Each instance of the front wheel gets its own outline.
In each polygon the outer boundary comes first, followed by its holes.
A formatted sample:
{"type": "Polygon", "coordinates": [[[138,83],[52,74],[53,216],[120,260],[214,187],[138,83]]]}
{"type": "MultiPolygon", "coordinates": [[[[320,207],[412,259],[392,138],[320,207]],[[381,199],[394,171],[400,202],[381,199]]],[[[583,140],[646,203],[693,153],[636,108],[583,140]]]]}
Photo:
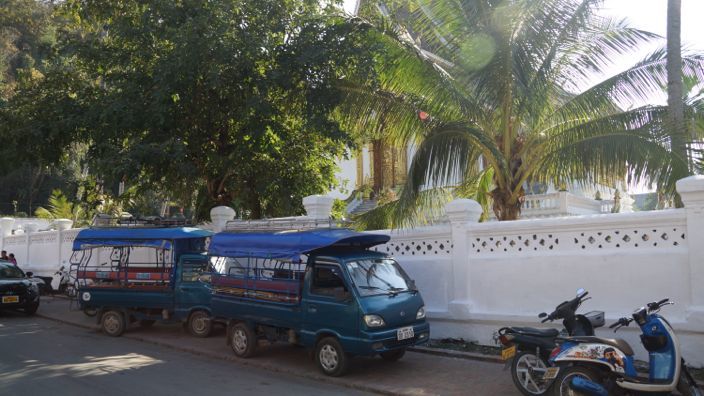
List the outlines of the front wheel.
{"type": "Polygon", "coordinates": [[[677,389],[680,394],[684,396],[701,396],[704,394],[702,392],[691,375],[683,363],[680,377],[677,385],[677,389]]]}
{"type": "Polygon", "coordinates": [[[593,370],[590,368],[582,366],[572,366],[570,367],[562,368],[552,387],[554,396],[587,396],[588,394],[573,390],[570,385],[573,379],[577,377],[580,377],[589,381],[600,383],[600,376],[593,370]]]}
{"type": "Polygon", "coordinates": [[[337,377],[342,375],[347,371],[348,358],[339,341],[334,337],[325,337],[318,342],[315,356],[316,362],[323,373],[329,376],[337,377]]]}
{"type": "Polygon", "coordinates": [[[30,316],[35,314],[38,309],[39,305],[39,304],[38,300],[36,303],[31,303],[25,306],[24,310],[25,314],[30,315],[30,316]]]}
{"type": "Polygon", "coordinates": [[[204,311],[195,311],[189,316],[187,324],[188,329],[191,334],[197,337],[205,338],[210,336],[212,329],[212,322],[208,313],[204,311]]]}
{"type": "Polygon", "coordinates": [[[520,392],[527,396],[536,395],[542,395],[546,393],[550,385],[543,380],[543,376],[547,368],[545,362],[538,356],[534,353],[524,351],[517,354],[513,359],[511,366],[511,374],[514,385],[518,388],[520,392]]]}

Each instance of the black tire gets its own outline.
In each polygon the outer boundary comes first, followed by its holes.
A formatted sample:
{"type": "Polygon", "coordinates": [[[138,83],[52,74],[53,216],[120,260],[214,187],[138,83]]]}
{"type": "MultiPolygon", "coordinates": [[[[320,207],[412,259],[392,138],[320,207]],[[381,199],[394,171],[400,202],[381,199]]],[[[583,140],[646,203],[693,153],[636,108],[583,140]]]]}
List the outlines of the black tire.
{"type": "Polygon", "coordinates": [[[532,352],[522,351],[513,357],[511,364],[511,376],[514,384],[519,391],[526,396],[541,395],[545,394],[549,388],[549,383],[545,383],[542,378],[544,373],[544,369],[548,367],[543,360],[532,352]]]}
{"type": "Polygon", "coordinates": [[[569,384],[573,378],[578,376],[599,383],[601,377],[596,371],[588,367],[582,366],[572,366],[561,368],[560,372],[553,384],[551,389],[554,396],[574,396],[587,395],[573,390],[569,386],[569,384]]]}
{"type": "Polygon", "coordinates": [[[126,323],[124,315],[120,311],[110,310],[103,313],[101,317],[101,330],[106,334],[113,337],[117,337],[123,334],[126,328],[126,323]]]}
{"type": "Polygon", "coordinates": [[[256,350],[258,340],[253,329],[244,323],[236,323],[228,333],[229,338],[229,343],[235,355],[241,358],[248,358],[253,356],[256,350]]]}
{"type": "Polygon", "coordinates": [[[697,385],[695,381],[683,363],[681,372],[679,380],[678,379],[677,389],[680,394],[684,396],[701,396],[704,394],[700,388],[697,385]]]}
{"type": "Polygon", "coordinates": [[[96,308],[85,308],[83,311],[83,313],[87,316],[91,317],[95,317],[97,315],[98,311],[98,309],[96,308]]]}
{"type": "Polygon", "coordinates": [[[24,310],[23,308],[24,313],[30,316],[35,314],[38,309],[39,305],[39,301],[35,302],[37,303],[31,303],[25,306],[24,310]]]}
{"type": "Polygon", "coordinates": [[[156,322],[155,320],[143,319],[139,321],[141,327],[143,327],[148,328],[153,326],[156,322]]]}
{"type": "Polygon", "coordinates": [[[205,311],[195,311],[190,314],[187,322],[187,326],[188,330],[192,335],[197,337],[206,338],[210,336],[212,332],[212,322],[209,314],[205,311]]]}
{"type": "Polygon", "coordinates": [[[344,375],[347,369],[348,363],[348,357],[338,340],[334,337],[324,337],[316,345],[315,359],[318,366],[325,375],[336,377],[344,375]]]}
{"type": "Polygon", "coordinates": [[[401,359],[405,354],[406,350],[405,348],[401,348],[401,349],[392,350],[380,353],[381,358],[386,361],[391,362],[395,362],[401,359]]]}

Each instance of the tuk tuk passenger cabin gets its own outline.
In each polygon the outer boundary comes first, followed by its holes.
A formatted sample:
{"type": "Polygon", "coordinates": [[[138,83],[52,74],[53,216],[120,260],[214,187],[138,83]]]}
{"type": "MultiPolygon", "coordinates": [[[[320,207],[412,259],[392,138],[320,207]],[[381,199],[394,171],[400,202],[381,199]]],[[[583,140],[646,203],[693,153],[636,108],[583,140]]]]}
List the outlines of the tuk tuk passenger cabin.
{"type": "Polygon", "coordinates": [[[78,301],[83,312],[97,312],[98,321],[103,331],[110,336],[120,336],[130,323],[138,322],[143,326],[151,326],[155,321],[174,322],[185,322],[190,332],[195,336],[206,337],[211,333],[210,308],[211,292],[207,284],[197,280],[200,274],[209,270],[206,252],[212,232],[192,227],[110,227],[87,229],[80,231],[73,243],[73,252],[70,262],[70,275],[75,278],[78,301]]]}

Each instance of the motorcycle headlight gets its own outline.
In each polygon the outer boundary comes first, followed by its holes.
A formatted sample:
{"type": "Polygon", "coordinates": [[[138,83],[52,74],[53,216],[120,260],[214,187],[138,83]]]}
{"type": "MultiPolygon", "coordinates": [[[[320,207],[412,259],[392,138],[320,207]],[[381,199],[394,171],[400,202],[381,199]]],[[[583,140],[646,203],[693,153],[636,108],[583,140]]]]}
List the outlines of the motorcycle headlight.
{"type": "Polygon", "coordinates": [[[365,324],[369,327],[380,327],[385,325],[385,323],[382,317],[378,315],[364,315],[363,319],[364,319],[365,324]]]}
{"type": "Polygon", "coordinates": [[[426,317],[426,313],[424,307],[425,306],[423,306],[419,308],[416,315],[416,319],[418,320],[423,319],[426,317]]]}

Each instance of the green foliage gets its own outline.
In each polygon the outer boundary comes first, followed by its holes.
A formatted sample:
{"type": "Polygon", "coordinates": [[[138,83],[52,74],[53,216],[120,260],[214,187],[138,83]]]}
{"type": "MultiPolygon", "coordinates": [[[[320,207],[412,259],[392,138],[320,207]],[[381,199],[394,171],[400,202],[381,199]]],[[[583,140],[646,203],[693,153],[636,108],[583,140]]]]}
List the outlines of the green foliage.
{"type": "Polygon", "coordinates": [[[347,214],[346,209],[348,204],[343,200],[339,199],[335,199],[332,207],[331,214],[331,218],[335,220],[342,220],[346,218],[347,214]]]}
{"type": "MultiPolygon", "coordinates": [[[[500,220],[518,218],[525,182],[561,184],[567,182],[588,185],[598,183],[613,185],[626,174],[630,182],[652,182],[668,193],[674,192],[675,181],[687,173],[686,159],[672,153],[665,123],[667,107],[647,106],[624,110],[619,103],[647,101],[660,91],[666,80],[665,51],[656,51],[627,70],[585,89],[591,78],[607,70],[614,61],[657,37],[653,34],[629,27],[625,22],[606,19],[596,15],[598,0],[523,0],[507,2],[410,0],[389,2],[389,17],[379,16],[377,8],[370,6],[364,10],[370,19],[378,21],[379,40],[387,49],[388,57],[378,57],[384,67],[377,84],[366,90],[352,87],[347,90],[347,105],[368,116],[343,118],[349,127],[387,134],[393,140],[416,143],[418,149],[410,165],[408,180],[400,196],[398,207],[415,205],[428,186],[450,186],[475,178],[480,171],[480,163],[493,169],[492,209],[500,220]],[[431,117],[425,121],[418,119],[419,111],[427,112],[431,117]]],[[[701,82],[704,77],[704,55],[684,54],[682,74],[701,82]]],[[[395,212],[415,215],[416,210],[400,209],[395,212]]],[[[688,111],[694,111],[698,105],[691,104],[688,111]]]]}
{"type": "Polygon", "coordinates": [[[311,0],[218,0],[206,2],[160,0],[146,3],[134,0],[71,0],[60,4],[61,17],[73,23],[62,32],[59,51],[47,68],[44,77],[15,96],[1,115],[12,128],[8,133],[13,149],[30,161],[58,164],[70,142],[83,142],[89,147],[85,158],[92,172],[107,182],[125,179],[141,191],[162,191],[179,206],[193,208],[197,218],[204,218],[213,205],[229,204],[246,217],[276,216],[302,213],[301,197],[324,192],[335,183],[335,161],[353,141],[332,116],[342,97],[336,82],[346,78],[367,82],[373,70],[363,25],[334,16],[332,11],[311,0]],[[29,150],[32,141],[46,142],[29,150]]]}
{"type": "Polygon", "coordinates": [[[92,218],[91,214],[86,212],[83,207],[79,204],[69,201],[67,197],[59,190],[54,190],[48,200],[48,208],[40,207],[35,210],[35,215],[40,218],[52,220],[61,219],[68,219],[73,220],[76,227],[80,227],[89,224],[92,218]]]}

